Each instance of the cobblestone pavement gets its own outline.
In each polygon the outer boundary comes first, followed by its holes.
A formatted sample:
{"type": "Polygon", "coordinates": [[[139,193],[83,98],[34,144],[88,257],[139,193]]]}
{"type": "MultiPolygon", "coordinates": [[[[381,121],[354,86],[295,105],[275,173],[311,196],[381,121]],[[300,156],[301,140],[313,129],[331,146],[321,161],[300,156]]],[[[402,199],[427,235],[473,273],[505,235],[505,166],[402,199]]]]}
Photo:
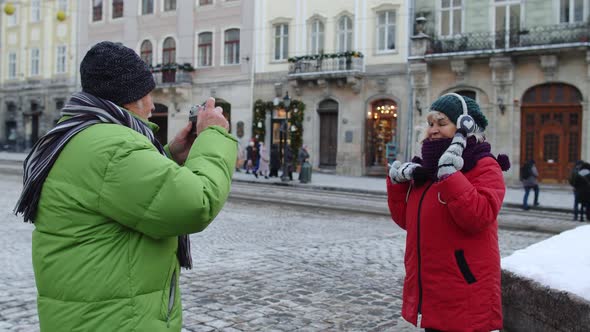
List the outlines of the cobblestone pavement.
{"type": "MultiPolygon", "coordinates": [[[[325,212],[321,210],[256,204],[230,201],[210,227],[203,232],[192,236],[192,248],[195,268],[190,271],[183,271],[181,279],[185,331],[416,331],[400,318],[401,290],[403,275],[403,249],[406,235],[386,217],[354,213],[325,212]]],[[[0,331],[39,331],[36,313],[36,292],[30,257],[31,225],[23,223],[10,213],[20,189],[20,178],[0,175],[0,257],[3,267],[0,271],[0,331]]],[[[546,234],[509,231],[500,231],[501,252],[503,256],[550,236],[546,234]]]]}

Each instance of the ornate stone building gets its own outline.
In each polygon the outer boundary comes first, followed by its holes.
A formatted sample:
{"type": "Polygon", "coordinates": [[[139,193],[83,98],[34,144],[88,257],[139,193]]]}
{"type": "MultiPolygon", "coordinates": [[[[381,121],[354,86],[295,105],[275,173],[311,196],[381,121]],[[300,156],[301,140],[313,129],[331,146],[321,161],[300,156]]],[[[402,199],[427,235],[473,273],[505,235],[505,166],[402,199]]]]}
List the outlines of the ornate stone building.
{"type": "Polygon", "coordinates": [[[0,62],[0,149],[12,151],[22,151],[30,149],[37,140],[54,125],[59,116],[59,112],[70,94],[75,90],[77,73],[76,52],[77,1],[65,0],[24,0],[12,3],[5,2],[3,7],[0,39],[2,43],[0,62]]]}
{"type": "MultiPolygon", "coordinates": [[[[255,71],[256,75],[254,91],[255,99],[268,102],[283,98],[287,92],[291,98],[302,102],[306,106],[301,125],[303,130],[302,141],[310,148],[312,165],[320,170],[346,175],[385,175],[387,162],[406,153],[407,131],[412,115],[407,81],[408,17],[406,1],[362,0],[347,0],[336,2],[300,0],[282,2],[279,7],[275,1],[255,0],[255,71]]],[[[269,144],[284,145],[280,130],[286,115],[280,103],[275,110],[267,111],[265,141],[269,144]]]]}
{"type": "Polygon", "coordinates": [[[575,160],[590,158],[588,102],[590,68],[588,2],[575,0],[550,1],[544,0],[498,0],[491,2],[487,0],[472,1],[460,0],[415,0],[412,15],[416,19],[409,64],[412,96],[417,115],[414,120],[413,151],[419,152],[418,140],[429,104],[445,92],[456,92],[473,97],[479,102],[490,124],[486,133],[495,153],[508,153],[512,163],[512,169],[507,175],[508,180],[514,183],[518,181],[519,166],[529,159],[535,160],[540,173],[540,180],[546,183],[565,183],[575,160]]]}

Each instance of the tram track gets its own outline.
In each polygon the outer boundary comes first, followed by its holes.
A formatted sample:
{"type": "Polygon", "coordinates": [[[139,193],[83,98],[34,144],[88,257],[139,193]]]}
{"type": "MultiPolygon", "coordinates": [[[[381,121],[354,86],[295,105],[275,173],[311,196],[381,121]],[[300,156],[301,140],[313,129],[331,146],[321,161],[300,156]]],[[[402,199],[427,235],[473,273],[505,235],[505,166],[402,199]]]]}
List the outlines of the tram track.
{"type": "MultiPolygon", "coordinates": [[[[246,182],[234,181],[232,185],[231,200],[260,204],[270,204],[321,210],[384,216],[390,216],[387,204],[387,197],[384,193],[350,192],[310,188],[246,182]]],[[[572,215],[560,210],[533,209],[525,211],[518,207],[509,204],[502,207],[498,219],[500,229],[527,231],[542,233],[557,234],[583,224],[569,220],[572,215]]]]}

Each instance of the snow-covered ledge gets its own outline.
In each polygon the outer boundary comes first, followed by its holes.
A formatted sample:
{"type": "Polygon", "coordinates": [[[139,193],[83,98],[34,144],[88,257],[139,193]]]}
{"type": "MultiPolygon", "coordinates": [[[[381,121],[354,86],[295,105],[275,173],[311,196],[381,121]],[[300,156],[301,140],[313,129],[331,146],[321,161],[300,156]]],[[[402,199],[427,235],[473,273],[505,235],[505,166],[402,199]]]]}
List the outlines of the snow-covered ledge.
{"type": "Polygon", "coordinates": [[[575,229],[567,231],[521,250],[515,252],[511,255],[502,259],[502,290],[504,321],[505,331],[513,332],[526,331],[587,331],[590,326],[590,226],[581,226],[575,229]]]}

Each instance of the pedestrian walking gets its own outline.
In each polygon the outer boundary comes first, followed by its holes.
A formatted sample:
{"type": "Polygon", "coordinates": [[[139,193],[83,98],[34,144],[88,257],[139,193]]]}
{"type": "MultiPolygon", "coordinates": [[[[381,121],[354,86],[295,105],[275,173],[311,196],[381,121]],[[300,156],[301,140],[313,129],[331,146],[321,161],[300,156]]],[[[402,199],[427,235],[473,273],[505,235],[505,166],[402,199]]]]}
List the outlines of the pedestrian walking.
{"type": "Polygon", "coordinates": [[[264,176],[265,179],[268,179],[269,171],[269,165],[270,159],[269,152],[267,148],[262,140],[259,144],[259,166],[257,172],[258,175],[264,176]]]}
{"type": "Polygon", "coordinates": [[[529,210],[528,199],[530,191],[533,190],[534,192],[534,206],[538,206],[540,204],[539,201],[538,171],[535,165],[535,161],[531,159],[524,164],[521,168],[521,181],[523,185],[525,193],[523,199],[523,210],[529,210]]]}
{"type": "Polygon", "coordinates": [[[393,220],[407,232],[406,240],[405,263],[406,274],[404,282],[402,312],[404,319],[428,331],[489,331],[502,329],[502,312],[497,218],[506,191],[502,171],[511,167],[506,155],[501,155],[496,159],[490,152],[492,147],[485,140],[484,132],[488,123],[479,106],[473,99],[455,94],[447,94],[435,100],[427,117],[426,136],[422,143],[422,156],[405,163],[395,161],[390,168],[387,180],[388,204],[393,220]]]}
{"type": "Polygon", "coordinates": [[[310,181],[311,173],[311,165],[309,165],[309,160],[310,156],[307,145],[304,144],[299,150],[298,155],[298,164],[297,168],[298,174],[298,180],[303,183],[306,183],[310,181]]]}
{"type": "Polygon", "coordinates": [[[572,186],[574,191],[574,210],[573,208],[574,216],[573,221],[578,220],[578,214],[579,216],[579,221],[584,222],[584,215],[586,215],[586,220],[590,221],[590,163],[580,160],[576,162],[576,163],[569,177],[569,182],[572,186]]]}
{"type": "Polygon", "coordinates": [[[284,155],[284,160],[283,171],[281,176],[283,180],[287,180],[292,181],[293,179],[293,172],[294,168],[293,164],[294,160],[294,155],[290,145],[286,144],[284,149],[285,157],[284,155]]]}
{"type": "Polygon", "coordinates": [[[189,234],[199,232],[206,228],[220,211],[229,194],[237,153],[237,140],[228,133],[228,123],[211,97],[199,111],[195,136],[189,122],[170,143],[163,147],[153,136],[157,126],[147,121],[155,107],[150,93],[156,86],[149,68],[133,50],[118,43],[102,42],[95,45],[87,52],[80,65],[81,92],[74,93],[63,109],[59,123],[36,143],[24,163],[24,187],[15,210],[36,226],[32,236],[32,259],[38,295],[37,306],[41,331],[180,331],[182,327],[182,312],[179,287],[180,268],[192,269],[189,234]]]}
{"type": "Polygon", "coordinates": [[[273,144],[271,145],[270,154],[270,172],[269,177],[278,177],[278,172],[281,167],[280,152],[278,144],[273,144]]]}
{"type": "Polygon", "coordinates": [[[245,169],[247,174],[250,174],[251,169],[253,171],[255,167],[255,163],[254,165],[255,160],[254,147],[255,143],[252,139],[246,148],[246,160],[244,165],[244,169],[245,169]]]}

